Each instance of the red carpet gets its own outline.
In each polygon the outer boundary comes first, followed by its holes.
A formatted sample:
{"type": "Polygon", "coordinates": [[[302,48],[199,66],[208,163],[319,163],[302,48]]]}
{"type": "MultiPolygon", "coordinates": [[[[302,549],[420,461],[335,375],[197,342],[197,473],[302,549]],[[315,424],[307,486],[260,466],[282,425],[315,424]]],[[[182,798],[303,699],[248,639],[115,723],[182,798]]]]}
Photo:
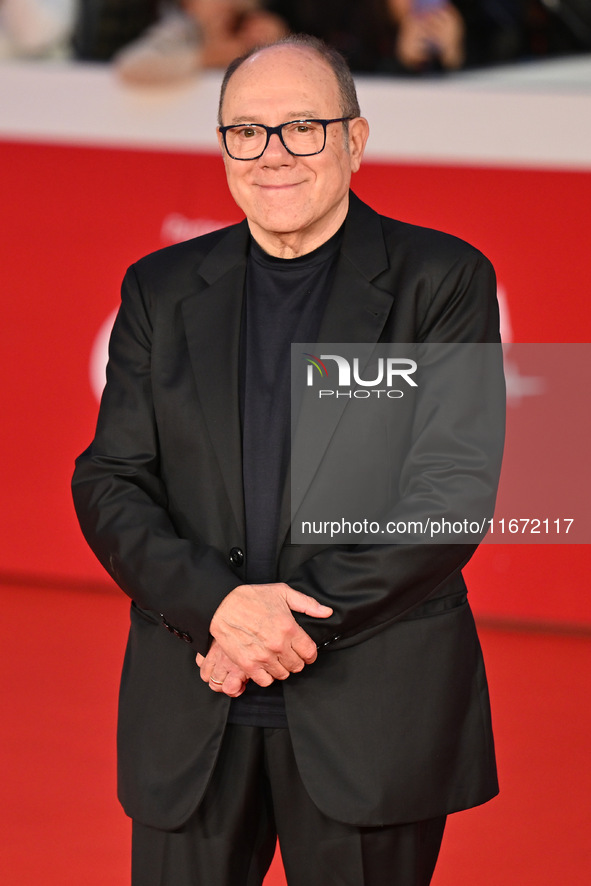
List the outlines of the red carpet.
{"type": "MultiPolygon", "coordinates": [[[[2,587],[0,593],[3,620],[2,727],[1,883],[11,886],[129,886],[129,824],[115,801],[115,720],[117,685],[126,631],[127,611],[125,598],[114,593],[62,591],[24,587],[2,587]]],[[[502,788],[501,796],[487,806],[451,817],[433,886],[587,886],[591,881],[591,712],[591,637],[555,636],[482,629],[481,634],[490,678],[502,788]]],[[[278,860],[266,880],[266,886],[281,886],[285,883],[278,860]]]]}

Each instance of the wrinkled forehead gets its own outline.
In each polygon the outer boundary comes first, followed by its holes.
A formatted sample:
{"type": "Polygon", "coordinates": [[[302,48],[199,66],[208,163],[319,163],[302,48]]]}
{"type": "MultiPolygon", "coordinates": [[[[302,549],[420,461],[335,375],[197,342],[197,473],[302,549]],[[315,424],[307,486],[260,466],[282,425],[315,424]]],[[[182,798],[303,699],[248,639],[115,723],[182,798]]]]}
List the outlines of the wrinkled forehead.
{"type": "Polygon", "coordinates": [[[322,56],[307,47],[277,46],[259,51],[241,64],[228,81],[222,107],[224,123],[229,123],[230,119],[263,113],[268,115],[275,110],[279,113],[287,108],[289,113],[322,116],[339,115],[341,108],[339,85],[332,69],[322,56]]]}

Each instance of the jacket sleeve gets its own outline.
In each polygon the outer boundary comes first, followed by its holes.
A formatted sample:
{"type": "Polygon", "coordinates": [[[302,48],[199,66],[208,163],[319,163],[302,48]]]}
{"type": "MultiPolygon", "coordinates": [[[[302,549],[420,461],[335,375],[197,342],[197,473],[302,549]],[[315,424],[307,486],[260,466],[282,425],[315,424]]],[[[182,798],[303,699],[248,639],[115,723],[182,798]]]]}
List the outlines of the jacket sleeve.
{"type": "Polygon", "coordinates": [[[167,492],[160,475],[158,435],[153,406],[151,368],[154,305],[146,302],[133,267],[128,270],[123,283],[121,305],[111,336],[106,386],[101,403],[95,437],[88,449],[77,458],[72,484],[74,503],[83,534],[102,565],[138,606],[162,615],[169,628],[205,655],[209,644],[209,626],[213,613],[223,598],[240,582],[219,550],[179,537],[167,510],[167,492]]]}

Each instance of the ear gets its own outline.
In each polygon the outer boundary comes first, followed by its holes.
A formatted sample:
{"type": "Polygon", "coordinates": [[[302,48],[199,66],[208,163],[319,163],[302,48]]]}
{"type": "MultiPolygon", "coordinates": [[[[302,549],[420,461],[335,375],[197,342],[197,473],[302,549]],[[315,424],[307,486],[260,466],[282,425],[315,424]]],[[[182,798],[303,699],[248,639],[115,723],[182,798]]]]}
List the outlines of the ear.
{"type": "Polygon", "coordinates": [[[365,147],[369,134],[369,125],[367,120],[363,117],[359,117],[349,121],[349,149],[351,168],[352,172],[357,172],[360,167],[365,147]]]}

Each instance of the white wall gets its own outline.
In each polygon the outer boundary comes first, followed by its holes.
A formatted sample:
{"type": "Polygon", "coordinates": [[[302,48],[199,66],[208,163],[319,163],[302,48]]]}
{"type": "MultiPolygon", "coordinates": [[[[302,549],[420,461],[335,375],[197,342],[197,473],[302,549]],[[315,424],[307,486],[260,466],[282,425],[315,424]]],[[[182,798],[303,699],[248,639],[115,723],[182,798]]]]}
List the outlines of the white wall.
{"type": "MultiPolygon", "coordinates": [[[[379,159],[578,169],[591,169],[591,55],[582,58],[457,75],[440,80],[416,81],[361,77],[357,79],[361,106],[372,128],[367,157],[379,159]]],[[[119,83],[109,66],[51,62],[13,63],[0,64],[0,138],[90,144],[139,146],[201,151],[216,149],[215,129],[220,73],[210,71],[183,85],[164,88],[132,88],[119,83]]]]}

